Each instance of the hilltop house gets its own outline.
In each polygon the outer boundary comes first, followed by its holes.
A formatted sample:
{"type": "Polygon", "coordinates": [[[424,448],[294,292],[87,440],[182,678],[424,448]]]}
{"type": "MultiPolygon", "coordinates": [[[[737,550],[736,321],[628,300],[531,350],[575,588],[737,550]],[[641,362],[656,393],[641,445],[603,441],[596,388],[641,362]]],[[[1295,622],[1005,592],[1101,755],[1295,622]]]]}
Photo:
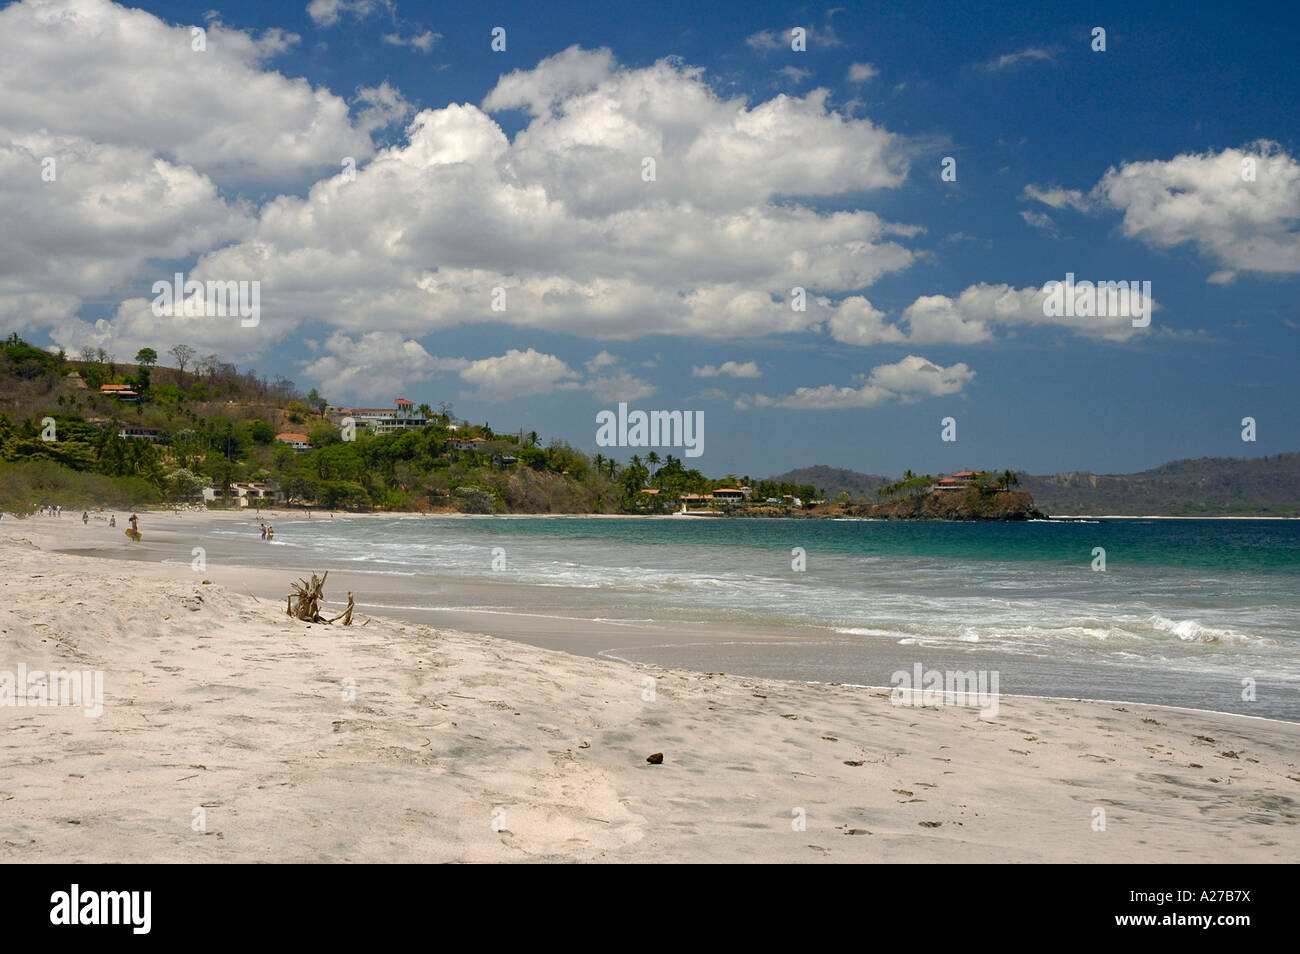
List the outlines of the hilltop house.
{"type": "Polygon", "coordinates": [[[118,432],[118,436],[124,438],[136,438],[145,440],[155,444],[160,433],[160,429],[133,425],[123,425],[118,432]]]}
{"type": "Polygon", "coordinates": [[[469,450],[476,451],[482,449],[488,443],[483,437],[475,437],[466,439],[456,439],[448,441],[449,445],[459,450],[469,450]]]}
{"type": "Polygon", "coordinates": [[[329,408],[331,422],[340,427],[345,418],[351,418],[357,426],[379,435],[423,428],[428,424],[427,418],[415,408],[414,403],[404,398],[396,398],[392,408],[329,408]]]}
{"type": "Polygon", "coordinates": [[[139,394],[130,385],[124,384],[105,384],[100,386],[99,393],[106,396],[128,403],[139,402],[139,394]]]}
{"type": "Polygon", "coordinates": [[[981,472],[965,470],[954,474],[948,477],[941,478],[930,487],[930,491],[939,490],[957,490],[966,489],[975,483],[981,472]]]}
{"type": "Polygon", "coordinates": [[[310,450],[311,448],[307,435],[294,432],[285,432],[276,435],[275,440],[288,444],[297,452],[305,452],[310,450]]]}

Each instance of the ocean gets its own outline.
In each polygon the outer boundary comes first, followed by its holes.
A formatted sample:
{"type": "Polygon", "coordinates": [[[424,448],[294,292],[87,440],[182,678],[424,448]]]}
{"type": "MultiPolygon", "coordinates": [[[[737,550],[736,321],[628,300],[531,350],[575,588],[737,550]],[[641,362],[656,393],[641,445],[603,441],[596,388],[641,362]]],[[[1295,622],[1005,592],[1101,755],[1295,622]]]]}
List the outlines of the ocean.
{"type": "Polygon", "coordinates": [[[469,628],[628,662],[857,685],[890,686],[894,673],[921,663],[926,669],[998,672],[1001,692],[1188,706],[1300,721],[1300,521],[1111,519],[1083,522],[974,523],[715,518],[386,517],[348,521],[280,515],[274,544],[261,543],[251,514],[248,526],[220,525],[209,531],[213,557],[252,565],[346,574],[361,611],[469,628]]]}

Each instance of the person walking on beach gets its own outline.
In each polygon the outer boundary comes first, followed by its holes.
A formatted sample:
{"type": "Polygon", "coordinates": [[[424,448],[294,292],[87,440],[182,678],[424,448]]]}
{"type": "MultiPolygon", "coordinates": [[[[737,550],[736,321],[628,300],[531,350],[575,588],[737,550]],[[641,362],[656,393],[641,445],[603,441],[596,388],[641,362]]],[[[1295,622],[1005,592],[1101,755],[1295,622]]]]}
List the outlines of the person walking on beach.
{"type": "Polygon", "coordinates": [[[273,526],[267,526],[267,537],[268,541],[273,540],[274,536],[274,531],[273,526]]]}
{"type": "Polygon", "coordinates": [[[110,516],[109,527],[112,528],[116,528],[115,514],[110,516]]]}
{"type": "Polygon", "coordinates": [[[261,539],[265,540],[267,536],[267,525],[263,522],[260,526],[261,539]]]}
{"type": "Polygon", "coordinates": [[[83,511],[83,525],[87,525],[89,521],[89,516],[88,511],[83,511]]]}
{"type": "Polygon", "coordinates": [[[128,535],[133,542],[138,542],[141,536],[138,529],[138,519],[137,515],[133,513],[129,518],[130,530],[128,531],[128,535]]]}

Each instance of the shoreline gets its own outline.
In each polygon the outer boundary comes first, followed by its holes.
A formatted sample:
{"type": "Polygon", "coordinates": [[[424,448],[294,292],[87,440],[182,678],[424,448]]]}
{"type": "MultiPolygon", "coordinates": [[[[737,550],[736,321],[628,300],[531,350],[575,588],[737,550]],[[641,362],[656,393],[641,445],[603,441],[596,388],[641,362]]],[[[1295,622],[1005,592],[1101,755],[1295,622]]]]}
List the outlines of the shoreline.
{"type": "MultiPolygon", "coordinates": [[[[315,523],[278,512],[262,516],[283,531],[268,551],[259,546],[256,513],[211,511],[172,518],[165,511],[142,523],[143,546],[75,523],[32,518],[25,523],[59,552],[126,563],[148,578],[193,577],[191,547],[204,546],[204,576],[237,592],[283,605],[289,581],[313,571],[329,570],[324,606],[341,613],[348,593],[356,593],[356,613],[408,623],[480,633],[581,658],[610,659],[626,664],[725,672],[738,677],[887,688],[892,674],[921,662],[929,669],[1000,671],[1004,696],[1171,706],[1195,711],[1253,716],[1300,724],[1300,712],[1284,702],[1288,684],[1260,677],[1260,703],[1239,702],[1231,685],[1195,669],[1161,669],[1104,659],[1089,661],[1048,652],[1023,654],[1012,646],[917,642],[916,638],[859,639],[860,633],[828,623],[756,616],[739,619],[686,607],[656,611],[646,605],[631,613],[587,599],[588,588],[494,574],[465,575],[412,566],[406,572],[338,558],[316,562],[289,528],[315,523]],[[213,536],[212,528],[241,528],[246,540],[219,531],[213,536]]],[[[349,514],[338,519],[376,519],[373,514],[349,514]]]]}

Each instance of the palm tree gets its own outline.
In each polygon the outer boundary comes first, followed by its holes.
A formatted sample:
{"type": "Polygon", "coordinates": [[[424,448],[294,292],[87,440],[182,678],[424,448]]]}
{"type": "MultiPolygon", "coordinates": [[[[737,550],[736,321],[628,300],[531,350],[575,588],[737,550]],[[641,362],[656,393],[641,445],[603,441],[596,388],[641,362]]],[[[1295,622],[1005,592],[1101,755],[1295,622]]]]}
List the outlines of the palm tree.
{"type": "Polygon", "coordinates": [[[646,458],[646,462],[652,469],[652,477],[653,475],[653,471],[656,470],[661,461],[661,459],[656,451],[651,451],[646,458]]]}

